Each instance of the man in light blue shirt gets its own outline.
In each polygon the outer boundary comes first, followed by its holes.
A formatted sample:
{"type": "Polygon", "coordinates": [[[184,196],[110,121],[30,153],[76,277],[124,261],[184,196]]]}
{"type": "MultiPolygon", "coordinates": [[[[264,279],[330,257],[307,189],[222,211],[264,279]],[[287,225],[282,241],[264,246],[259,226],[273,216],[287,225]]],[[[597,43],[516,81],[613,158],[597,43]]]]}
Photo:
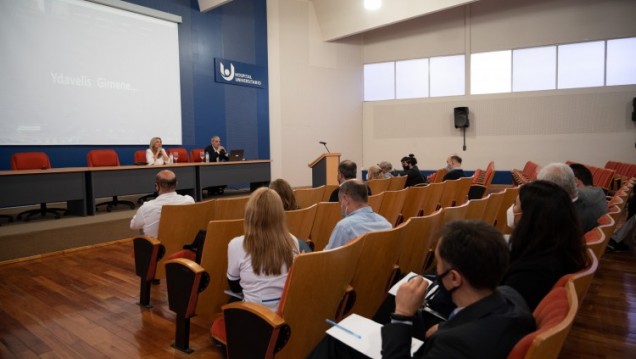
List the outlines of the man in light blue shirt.
{"type": "Polygon", "coordinates": [[[337,223],[331,234],[329,241],[325,249],[333,249],[344,245],[362,234],[372,231],[392,229],[391,225],[385,218],[378,214],[374,213],[368,203],[368,192],[367,185],[358,180],[349,180],[342,183],[340,187],[338,197],[340,205],[344,218],[337,223]]]}

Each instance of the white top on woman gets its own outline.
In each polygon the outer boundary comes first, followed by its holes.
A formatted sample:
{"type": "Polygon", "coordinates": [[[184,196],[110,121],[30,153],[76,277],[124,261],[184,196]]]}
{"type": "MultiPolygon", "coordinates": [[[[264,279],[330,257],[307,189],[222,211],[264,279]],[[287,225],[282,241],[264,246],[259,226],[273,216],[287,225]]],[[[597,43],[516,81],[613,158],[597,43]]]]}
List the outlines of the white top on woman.
{"type": "MultiPolygon", "coordinates": [[[[244,248],[244,236],[240,236],[231,240],[228,246],[228,267],[227,276],[229,280],[233,281],[240,280],[240,284],[243,290],[244,301],[249,302],[259,303],[275,311],[277,310],[286,280],[289,268],[283,267],[280,275],[256,275],[253,270],[251,262],[251,256],[247,254],[244,248]]],[[[292,234],[292,237],[298,251],[298,240],[292,234]]]]}

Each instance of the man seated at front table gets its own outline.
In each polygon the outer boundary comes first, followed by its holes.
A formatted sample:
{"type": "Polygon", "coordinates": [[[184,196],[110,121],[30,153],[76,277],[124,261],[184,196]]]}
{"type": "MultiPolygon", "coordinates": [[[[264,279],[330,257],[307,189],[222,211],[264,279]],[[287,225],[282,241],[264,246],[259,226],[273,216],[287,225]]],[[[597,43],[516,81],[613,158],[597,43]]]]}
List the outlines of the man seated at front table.
{"type": "Polygon", "coordinates": [[[177,179],[175,173],[169,170],[162,170],[156,176],[155,190],[157,191],[158,197],[150,201],[144,202],[130,222],[130,229],[142,229],[143,234],[157,237],[160,218],[163,205],[170,204],[191,204],[195,202],[191,196],[187,195],[180,195],[176,193],[177,179]]]}
{"type": "MultiPolygon", "coordinates": [[[[204,149],[204,151],[206,158],[209,162],[225,162],[229,161],[229,156],[225,148],[221,144],[221,138],[216,135],[210,139],[211,144],[204,149]]],[[[224,194],[225,185],[221,186],[215,186],[207,187],[208,194],[216,194],[220,195],[224,194]]]]}
{"type": "MultiPolygon", "coordinates": [[[[457,221],[446,224],[442,229],[435,253],[437,278],[441,291],[447,292],[457,307],[448,320],[426,330],[424,343],[414,354],[413,358],[472,358],[505,359],[516,343],[527,334],[535,330],[535,322],[523,298],[513,289],[507,286],[497,287],[509,262],[509,251],[502,235],[492,226],[480,221],[457,221]]],[[[419,275],[398,288],[394,312],[391,316],[391,322],[382,327],[382,358],[411,358],[412,336],[420,337],[422,311],[421,307],[428,285],[419,275]]],[[[326,336],[307,358],[367,358],[337,340],[326,336]]]]}
{"type": "Polygon", "coordinates": [[[324,249],[331,249],[343,246],[360,235],[371,231],[391,229],[391,225],[385,218],[378,214],[373,212],[372,208],[368,205],[368,189],[367,185],[358,180],[353,179],[343,182],[340,187],[338,195],[341,210],[344,217],[336,225],[332,232],[327,245],[324,249]]]}

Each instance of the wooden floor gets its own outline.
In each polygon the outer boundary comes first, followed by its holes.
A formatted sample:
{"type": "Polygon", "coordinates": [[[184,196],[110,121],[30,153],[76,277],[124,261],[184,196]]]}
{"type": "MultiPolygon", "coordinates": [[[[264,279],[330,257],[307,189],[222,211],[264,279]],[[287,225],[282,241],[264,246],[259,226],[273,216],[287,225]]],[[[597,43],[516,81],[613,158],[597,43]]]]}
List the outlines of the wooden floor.
{"type": "MultiPolygon", "coordinates": [[[[137,306],[139,286],[138,279],[133,272],[133,260],[130,255],[131,241],[120,242],[110,245],[44,257],[29,261],[0,265],[0,358],[221,358],[210,342],[208,334],[209,324],[198,318],[193,318],[191,324],[190,347],[196,351],[188,355],[173,349],[175,315],[168,309],[165,281],[161,285],[153,287],[151,301],[155,306],[150,311],[137,306]]],[[[633,252],[605,254],[587,296],[584,300],[561,357],[569,359],[602,358],[636,358],[636,257],[633,252]]]]}

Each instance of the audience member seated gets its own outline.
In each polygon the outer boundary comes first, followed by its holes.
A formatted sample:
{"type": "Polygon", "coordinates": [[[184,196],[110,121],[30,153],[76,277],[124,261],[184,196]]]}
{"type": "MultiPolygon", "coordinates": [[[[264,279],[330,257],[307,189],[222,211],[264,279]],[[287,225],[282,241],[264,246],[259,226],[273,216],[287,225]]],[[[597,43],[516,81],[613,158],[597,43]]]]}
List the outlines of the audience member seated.
{"type": "Polygon", "coordinates": [[[150,146],[146,151],[146,163],[149,165],[162,165],[169,162],[169,157],[166,152],[162,147],[162,139],[159,137],[153,137],[150,141],[150,146]]]}
{"type": "Polygon", "coordinates": [[[368,180],[381,179],[385,178],[380,167],[376,165],[373,165],[368,168],[367,177],[366,179],[368,180]]]}
{"type": "MultiPolygon", "coordinates": [[[[211,144],[204,149],[204,162],[224,162],[229,161],[229,157],[227,152],[225,148],[221,145],[221,140],[219,136],[215,135],[210,140],[211,144]]],[[[216,186],[205,188],[208,190],[208,194],[215,194],[220,195],[224,194],[225,185],[221,186],[216,186]]]]}
{"type": "Polygon", "coordinates": [[[381,168],[382,172],[384,178],[390,178],[395,176],[395,171],[394,173],[393,167],[391,163],[387,161],[382,161],[377,165],[381,168]]]}
{"type": "Polygon", "coordinates": [[[569,165],[574,174],[578,195],[583,201],[589,203],[593,208],[592,212],[593,212],[597,219],[608,212],[608,205],[606,195],[602,188],[593,186],[593,176],[591,171],[584,165],[575,163],[569,165]]]}
{"type": "Polygon", "coordinates": [[[539,180],[522,186],[515,204],[508,211],[508,224],[513,230],[509,241],[510,249],[510,265],[505,274],[501,284],[515,288],[523,297],[532,311],[563,275],[576,272],[586,267],[588,259],[578,215],[569,195],[559,186],[550,182],[539,180]]]}
{"type": "MultiPolygon", "coordinates": [[[[356,179],[357,169],[357,164],[350,160],[344,160],[339,163],[338,170],[337,179],[340,185],[347,181],[356,179]]],[[[339,197],[338,195],[340,188],[338,187],[330,194],[329,202],[339,202],[339,197]]],[[[370,189],[367,186],[367,190],[368,196],[372,194],[370,189]]]]}
{"type": "Polygon", "coordinates": [[[368,188],[366,184],[354,179],[355,180],[349,180],[341,184],[338,197],[342,213],[344,218],[339,221],[334,228],[330,236],[329,241],[325,249],[331,249],[343,246],[360,235],[371,231],[391,229],[391,224],[382,216],[374,212],[368,204],[368,188]]]}
{"type": "Polygon", "coordinates": [[[269,188],[277,192],[283,203],[284,211],[300,209],[296,201],[291,185],[285,180],[280,178],[275,180],[270,183],[269,188]]]}
{"type": "Polygon", "coordinates": [[[565,163],[551,163],[542,168],[537,175],[537,180],[543,180],[555,183],[565,190],[569,195],[578,213],[581,225],[584,233],[594,228],[597,224],[597,219],[601,216],[596,211],[594,204],[589,202],[589,199],[585,197],[579,197],[576,187],[576,181],[573,170],[565,163]]]}
{"type": "Polygon", "coordinates": [[[288,271],[292,264],[294,258],[299,252],[298,240],[287,230],[282,201],[275,191],[265,187],[261,187],[252,193],[246,206],[244,219],[245,235],[232,239],[228,246],[228,267],[227,276],[230,288],[233,292],[242,293],[245,301],[259,303],[275,311],[278,307],[288,271]]]}
{"type": "Polygon", "coordinates": [[[417,160],[413,154],[409,154],[401,159],[402,166],[407,176],[407,179],[405,184],[405,188],[408,187],[427,182],[425,178],[422,175],[417,165],[417,160]]]}
{"type": "Polygon", "coordinates": [[[456,180],[460,178],[465,176],[463,169],[461,168],[462,164],[462,158],[455,154],[450,156],[447,160],[447,173],[443,176],[443,181],[450,180],[456,180]]]}
{"type": "MultiPolygon", "coordinates": [[[[454,221],[443,226],[435,254],[439,290],[448,293],[457,307],[448,320],[423,332],[424,328],[421,321],[422,310],[421,306],[428,288],[428,283],[418,276],[399,287],[395,300],[396,304],[390,322],[382,327],[382,358],[411,358],[411,337],[425,338],[424,344],[414,353],[413,358],[477,358],[504,359],[519,340],[535,329],[535,322],[522,297],[513,289],[507,286],[497,287],[509,260],[509,253],[502,235],[492,226],[480,221],[454,221]]],[[[332,337],[326,336],[307,358],[362,358],[366,357],[332,337]]]]}
{"type": "Polygon", "coordinates": [[[130,229],[141,229],[143,233],[157,238],[157,234],[160,220],[162,206],[166,204],[189,204],[194,203],[194,199],[188,195],[180,195],[176,193],[177,179],[175,173],[169,170],[162,170],[156,176],[155,189],[159,195],[155,199],[144,202],[130,222],[130,229]]]}

